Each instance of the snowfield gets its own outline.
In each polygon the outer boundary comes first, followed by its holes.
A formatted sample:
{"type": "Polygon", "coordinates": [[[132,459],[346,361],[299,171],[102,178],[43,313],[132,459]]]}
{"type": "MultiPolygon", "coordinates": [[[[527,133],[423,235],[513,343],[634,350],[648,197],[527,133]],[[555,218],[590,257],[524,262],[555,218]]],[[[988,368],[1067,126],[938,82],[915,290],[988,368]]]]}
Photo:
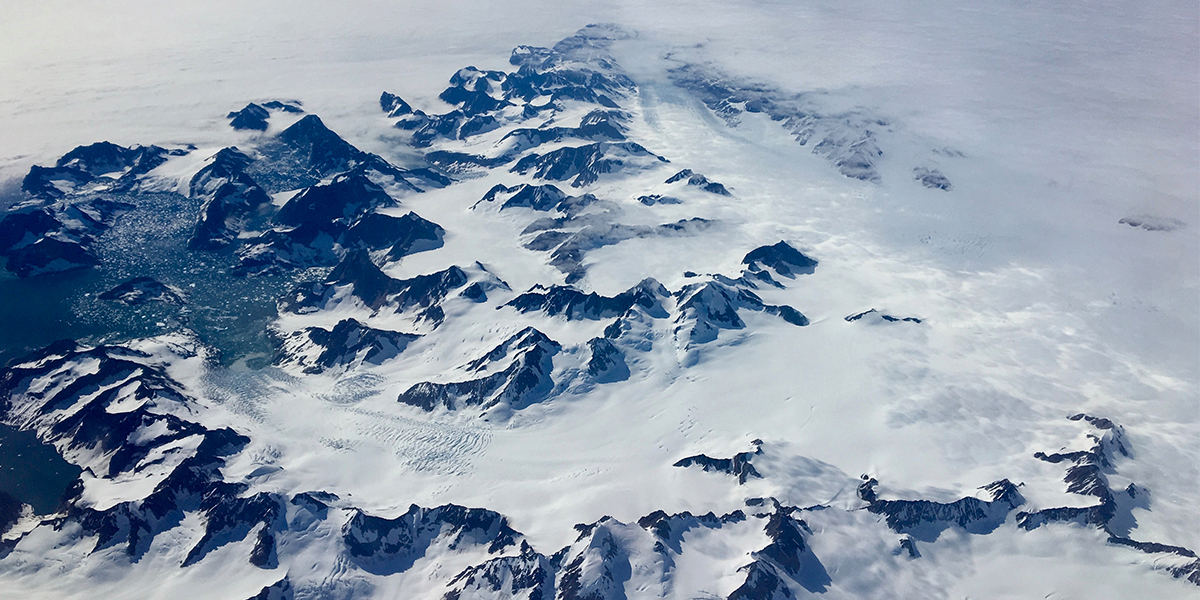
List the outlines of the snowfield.
{"type": "Polygon", "coordinates": [[[1200,10],[1193,3],[967,6],[951,3],[449,3],[425,6],[384,3],[43,4],[15,7],[1,25],[0,172],[3,323],[0,422],[35,434],[83,472],[53,514],[0,510],[0,596],[31,598],[387,598],[560,600],[862,598],[1189,598],[1200,579],[1200,126],[1200,10]]]}

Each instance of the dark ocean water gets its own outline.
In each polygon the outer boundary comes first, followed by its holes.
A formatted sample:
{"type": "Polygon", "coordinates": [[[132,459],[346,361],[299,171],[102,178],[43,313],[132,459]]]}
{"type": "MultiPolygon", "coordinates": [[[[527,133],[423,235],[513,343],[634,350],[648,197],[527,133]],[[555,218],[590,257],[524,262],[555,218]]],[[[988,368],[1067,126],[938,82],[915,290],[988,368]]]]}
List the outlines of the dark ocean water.
{"type": "Polygon", "coordinates": [[[81,474],[81,469],[65,461],[52,446],[41,443],[32,432],[18,430],[12,427],[0,424],[0,492],[8,493],[23,503],[32,505],[36,514],[48,514],[54,512],[60,499],[69,486],[81,474]]]}
{"type": "MultiPolygon", "coordinates": [[[[276,299],[291,290],[299,280],[320,276],[321,272],[293,275],[232,276],[230,272],[236,260],[231,251],[215,253],[188,251],[186,245],[199,209],[198,201],[175,193],[144,193],[115,199],[136,205],[136,209],[119,215],[115,225],[100,236],[95,247],[102,264],[94,268],[23,280],[0,269],[0,367],[60,339],[73,339],[85,344],[115,343],[173,332],[189,332],[216,352],[216,362],[228,366],[245,357],[258,357],[243,364],[252,368],[265,367],[274,351],[266,330],[277,314],[276,299]],[[150,276],[181,291],[185,300],[183,306],[158,302],[129,306],[97,296],[132,277],[150,276]]],[[[33,506],[38,513],[52,512],[63,493],[80,471],[61,458],[53,447],[41,444],[34,434],[0,424],[0,489],[33,506]]]]}

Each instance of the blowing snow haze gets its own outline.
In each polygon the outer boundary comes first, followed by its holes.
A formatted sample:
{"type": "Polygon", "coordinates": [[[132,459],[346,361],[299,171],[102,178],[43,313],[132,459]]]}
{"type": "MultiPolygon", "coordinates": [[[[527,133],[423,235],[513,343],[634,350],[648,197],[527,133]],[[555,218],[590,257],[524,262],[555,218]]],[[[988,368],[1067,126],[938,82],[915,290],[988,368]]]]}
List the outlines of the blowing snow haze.
{"type": "Polygon", "coordinates": [[[936,2],[448,2],[419,7],[402,3],[40,3],[9,7],[0,29],[0,255],[0,598],[567,600],[865,598],[1191,598],[1200,586],[1200,199],[1200,10],[1194,2],[970,5],[936,2]]]}

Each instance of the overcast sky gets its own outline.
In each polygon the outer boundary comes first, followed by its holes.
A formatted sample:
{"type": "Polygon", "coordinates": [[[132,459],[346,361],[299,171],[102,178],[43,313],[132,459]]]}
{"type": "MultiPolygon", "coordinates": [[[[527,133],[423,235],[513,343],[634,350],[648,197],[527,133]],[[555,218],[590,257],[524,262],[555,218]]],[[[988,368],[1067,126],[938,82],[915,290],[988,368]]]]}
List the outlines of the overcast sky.
{"type": "Polygon", "coordinates": [[[990,148],[1035,173],[1069,172],[1075,178],[1109,180],[1129,202],[1195,222],[1200,171],[1200,9],[1194,0],[1062,2],[1046,0],[966,3],[865,0],[809,2],[712,2],[552,1],[491,2],[448,0],[436,2],[210,2],[191,4],[152,2],[7,2],[0,28],[0,123],[0,178],[20,176],[31,163],[49,161],[76,145],[104,139],[127,144],[219,140],[228,133],[220,116],[252,99],[277,96],[301,98],[350,137],[369,135],[376,97],[385,88],[415,100],[432,100],[453,70],[466,64],[500,68],[514,44],[550,44],[591,21],[614,21],[635,29],[664,49],[703,44],[703,56],[730,71],[794,90],[849,90],[872,100],[885,115],[902,117],[907,126],[967,148],[990,148]]]}

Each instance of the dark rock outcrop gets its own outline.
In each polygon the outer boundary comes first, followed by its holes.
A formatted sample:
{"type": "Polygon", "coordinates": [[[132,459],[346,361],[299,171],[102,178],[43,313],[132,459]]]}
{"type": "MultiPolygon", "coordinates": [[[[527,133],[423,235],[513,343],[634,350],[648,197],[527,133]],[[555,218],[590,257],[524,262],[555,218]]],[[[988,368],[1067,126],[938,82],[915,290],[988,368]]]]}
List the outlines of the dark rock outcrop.
{"type": "Polygon", "coordinates": [[[426,161],[438,168],[451,173],[467,172],[479,168],[491,168],[505,164],[511,160],[505,157],[493,158],[459,152],[439,150],[424,154],[426,161]]]}
{"type": "Polygon", "coordinates": [[[389,260],[399,260],[405,256],[438,248],[443,245],[444,228],[421,217],[412,211],[400,217],[393,217],[377,213],[368,214],[348,229],[341,242],[344,247],[350,248],[359,247],[373,250],[390,247],[385,257],[389,260]]]}
{"type": "Polygon", "coordinates": [[[277,582],[268,586],[264,586],[260,592],[247,600],[294,600],[294,589],[289,579],[286,577],[277,582]]]}
{"type": "Polygon", "coordinates": [[[136,306],[150,302],[160,302],[166,304],[182,305],[184,301],[182,294],[179,290],[166,285],[150,277],[143,276],[131,279],[99,295],[100,299],[117,301],[128,306],[136,306]]]}
{"type": "Polygon", "coordinates": [[[728,600],[790,600],[796,597],[787,584],[766,563],[755,561],[745,566],[740,570],[746,573],[746,580],[728,596],[728,600]]]}
{"type": "Polygon", "coordinates": [[[793,279],[797,274],[812,274],[819,262],[806,256],[784,241],[781,241],[773,245],[756,248],[747,254],[742,261],[749,271],[758,272],[770,267],[777,275],[793,279]]]}
{"type": "Polygon", "coordinates": [[[605,517],[594,524],[575,526],[581,533],[579,539],[567,549],[561,560],[563,565],[560,572],[558,596],[559,600],[613,600],[624,598],[624,584],[633,576],[629,550],[621,543],[620,532],[628,526],[610,517],[605,517]]]}
{"type": "Polygon", "coordinates": [[[945,191],[950,191],[953,187],[951,183],[939,170],[922,167],[918,167],[913,170],[914,179],[927,188],[934,189],[939,189],[945,191]]]}
{"type": "Polygon", "coordinates": [[[223,483],[212,487],[201,500],[199,508],[205,522],[204,534],[186,556],[181,566],[185,567],[200,561],[210,552],[225,543],[225,539],[244,539],[257,526],[258,531],[249,560],[255,566],[266,569],[278,567],[274,530],[283,526],[282,520],[285,510],[283,499],[277,494],[261,492],[249,497],[240,497],[246,486],[223,483]]]}
{"type": "Polygon", "coordinates": [[[624,353],[609,339],[601,337],[590,339],[587,344],[590,352],[590,356],[586,366],[588,375],[598,383],[608,383],[627,380],[630,376],[630,371],[625,359],[624,353]]]}
{"type": "Polygon", "coordinates": [[[249,130],[266,131],[268,127],[268,121],[270,114],[264,107],[254,103],[250,103],[240,111],[230,112],[227,116],[230,121],[230,126],[236,130],[249,130]]]}
{"type": "Polygon", "coordinates": [[[22,278],[87,268],[99,264],[94,247],[97,238],[112,227],[118,214],[133,207],[129,204],[112,199],[113,194],[129,194],[138,187],[142,177],[165,162],[169,155],[179,153],[154,146],[122,147],[107,141],[75,148],[59,159],[54,167],[33,166],[22,182],[22,191],[32,198],[12,206],[0,221],[0,253],[7,258],[7,269],[22,278]]]}
{"type": "Polygon", "coordinates": [[[1184,222],[1173,218],[1150,215],[1142,215],[1130,216],[1122,218],[1118,222],[1125,225],[1147,231],[1158,232],[1167,232],[1176,230],[1186,226],[1184,222]]]}
{"type": "Polygon", "coordinates": [[[869,320],[877,319],[888,322],[904,322],[921,323],[922,319],[915,317],[898,317],[880,312],[873,308],[868,310],[845,317],[844,320],[848,322],[853,322],[865,318],[869,320]]]}
{"type": "Polygon", "coordinates": [[[656,204],[679,204],[682,202],[675,198],[658,194],[650,194],[636,197],[637,201],[647,206],[652,206],[656,204]]]}
{"type": "Polygon", "coordinates": [[[95,266],[99,264],[99,260],[93,252],[88,239],[79,241],[54,237],[46,237],[7,252],[8,260],[6,267],[10,271],[23,278],[71,271],[95,266]]]}
{"type": "Polygon", "coordinates": [[[316,224],[307,224],[288,229],[271,229],[253,238],[236,252],[237,264],[232,272],[237,275],[280,273],[295,269],[316,266],[327,266],[337,264],[340,255],[338,243],[345,229],[344,224],[334,223],[323,227],[316,224]]]}
{"type": "Polygon", "coordinates": [[[279,134],[278,139],[293,151],[302,164],[316,174],[324,174],[349,170],[353,166],[352,161],[359,159],[363,153],[329,129],[317,115],[309,114],[279,134]]]}
{"type": "Polygon", "coordinates": [[[269,109],[288,113],[299,114],[304,112],[297,103],[274,100],[260,104],[250,103],[239,111],[230,112],[227,116],[230,121],[230,126],[236,130],[264,131],[268,130],[269,109]]]}
{"type": "Polygon", "coordinates": [[[262,107],[272,110],[276,110],[288,113],[297,114],[301,114],[305,111],[300,106],[301,103],[297,100],[285,101],[273,100],[262,103],[262,107]]]}
{"type": "MultiPolygon", "coordinates": [[[[797,586],[812,594],[826,593],[832,580],[824,566],[812,550],[807,540],[813,533],[805,521],[794,516],[800,509],[781,505],[773,499],[768,499],[775,506],[772,512],[755,514],[756,517],[768,519],[763,531],[771,541],[767,546],[751,554],[753,561],[740,569],[746,576],[743,584],[730,595],[729,599],[748,600],[794,598],[797,591],[791,586],[797,586]]],[[[763,499],[754,499],[747,502],[750,506],[761,505],[763,499]]]]}
{"type": "Polygon", "coordinates": [[[398,117],[413,113],[412,107],[400,97],[385,91],[381,94],[380,101],[380,108],[386,113],[388,117],[398,117]]]}
{"type": "Polygon", "coordinates": [[[100,262],[93,249],[97,238],[111,227],[120,213],[131,208],[129,204],[98,197],[69,203],[59,202],[33,202],[13,207],[0,221],[0,253],[8,258],[7,269],[21,277],[28,277],[56,273],[94,266],[100,262]]]}
{"type": "Polygon", "coordinates": [[[573,102],[603,106],[585,115],[578,127],[523,128],[510,132],[504,141],[509,150],[501,157],[491,159],[502,165],[529,148],[570,137],[590,141],[624,141],[624,113],[614,110],[620,108],[614,98],[621,98],[636,87],[622,72],[607,51],[616,30],[605,26],[590,26],[550,48],[519,47],[514,50],[509,62],[518,68],[515,73],[466,67],[456,72],[439,98],[454,108],[445,114],[433,115],[413,109],[393,94],[383,92],[379,106],[392,117],[400,117],[395,126],[412,132],[410,144],[425,148],[438,139],[464,139],[496,129],[506,122],[558,113],[573,102]]]}
{"type": "Polygon", "coordinates": [[[713,471],[726,473],[735,476],[740,484],[745,484],[750,477],[761,478],[762,476],[751,463],[753,457],[763,453],[760,440],[754,440],[755,450],[736,454],[730,458],[713,458],[703,454],[683,458],[673,464],[674,467],[684,467],[699,466],[705,471],[713,471]]]}
{"type": "Polygon", "coordinates": [[[238,252],[239,262],[237,272],[247,273],[315,266],[332,266],[352,251],[389,249],[387,260],[398,260],[406,255],[441,247],[444,231],[441,227],[411,212],[401,217],[394,217],[375,212],[378,208],[396,205],[396,201],[360,169],[334,177],[330,182],[309,187],[292,198],[279,210],[274,219],[280,226],[254,238],[238,252]]]}
{"type": "Polygon", "coordinates": [[[1111,489],[1106,473],[1113,473],[1116,456],[1130,456],[1124,437],[1123,429],[1108,419],[1082,414],[1077,414],[1067,418],[1074,421],[1083,420],[1102,433],[1101,435],[1087,434],[1094,444],[1089,450],[1049,454],[1035,452],[1034,457],[1052,464],[1069,463],[1064,480],[1070,493],[1097,497],[1100,503],[1087,507],[1068,507],[1043,509],[1035,512],[1018,513],[1017,520],[1019,527],[1030,530],[1049,522],[1062,521],[1092,525],[1108,530],[1109,524],[1117,514],[1117,494],[1129,491],[1118,492],[1111,489]]]}
{"type": "Polygon", "coordinates": [[[132,189],[140,176],[144,175],[166,162],[171,152],[156,146],[140,146],[124,147],[108,142],[99,142],[77,147],[60,158],[52,168],[33,167],[22,183],[22,190],[35,197],[49,199],[59,198],[69,194],[90,191],[123,192],[132,189]]]}
{"type": "Polygon", "coordinates": [[[626,140],[625,132],[629,129],[624,123],[629,118],[625,112],[597,109],[582,117],[580,127],[561,127],[523,128],[512,130],[501,139],[501,144],[508,144],[506,155],[513,157],[528,150],[548,143],[571,139],[598,142],[618,142],[626,140]]]}
{"type": "Polygon", "coordinates": [[[715,529],[729,523],[735,523],[745,521],[747,517],[743,511],[737,510],[719,517],[712,512],[701,515],[694,515],[687,511],[668,515],[665,511],[657,510],[645,516],[638,520],[638,525],[654,534],[661,546],[660,551],[669,549],[676,554],[682,554],[683,535],[687,532],[700,527],[715,529]]]}
{"type": "Polygon", "coordinates": [[[683,169],[670,177],[664,182],[668,184],[680,181],[686,181],[687,185],[700,188],[707,192],[725,196],[732,196],[722,184],[708,180],[705,176],[695,173],[690,169],[683,169]]]}
{"type": "Polygon", "coordinates": [[[260,146],[259,151],[264,159],[256,162],[248,172],[272,192],[311,186],[332,175],[354,171],[363,174],[370,174],[389,179],[399,188],[411,192],[422,192],[410,179],[421,179],[427,185],[443,187],[448,180],[440,174],[425,169],[422,174],[397,167],[378,155],[362,151],[343,139],[330,129],[316,115],[308,114],[286,129],[271,141],[260,146]]]}

